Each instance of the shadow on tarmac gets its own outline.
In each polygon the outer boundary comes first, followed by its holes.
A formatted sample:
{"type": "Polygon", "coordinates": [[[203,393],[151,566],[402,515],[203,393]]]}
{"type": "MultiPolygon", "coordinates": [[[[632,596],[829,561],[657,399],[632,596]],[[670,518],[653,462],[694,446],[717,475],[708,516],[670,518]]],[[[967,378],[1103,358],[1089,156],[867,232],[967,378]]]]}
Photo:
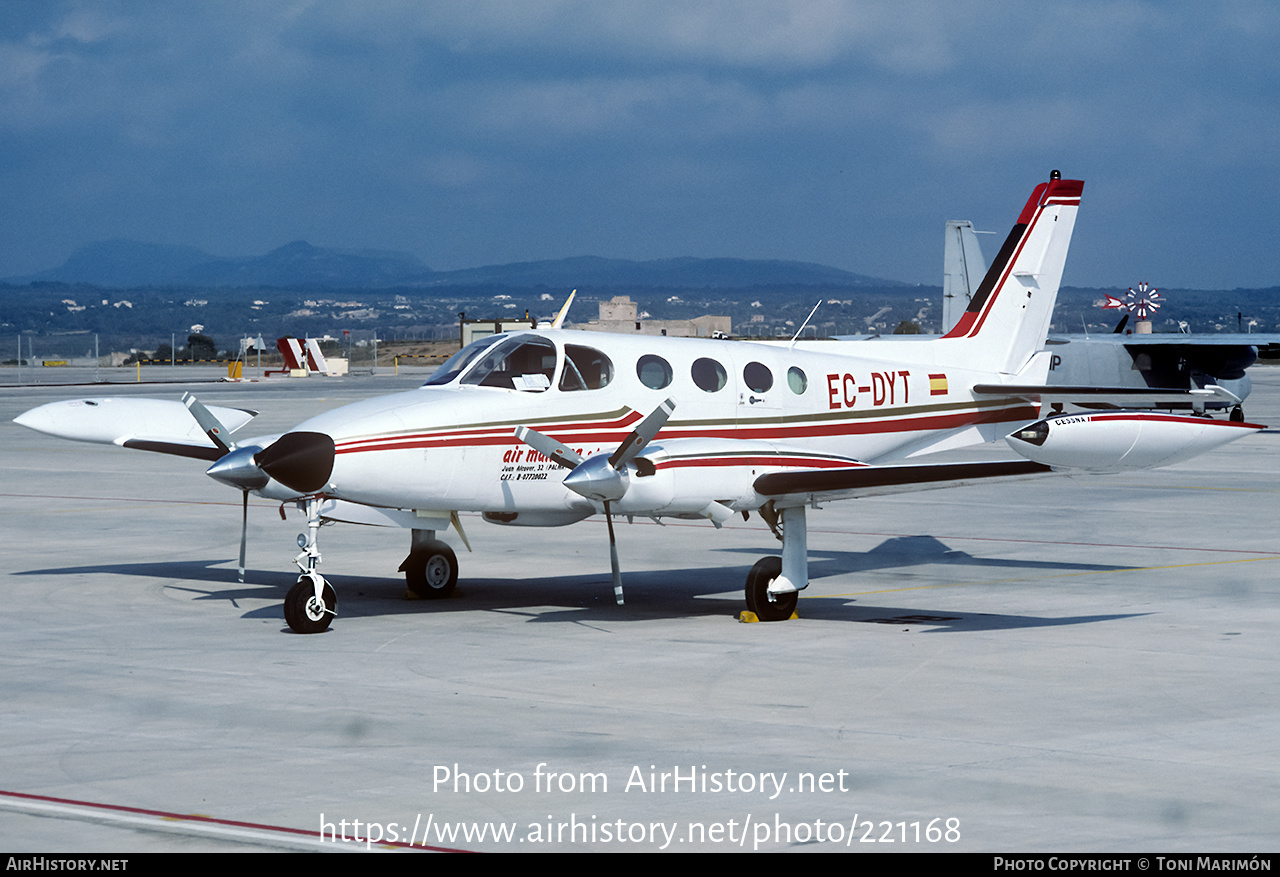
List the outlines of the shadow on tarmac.
{"type": "MultiPolygon", "coordinates": [[[[408,599],[399,576],[333,576],[332,583],[339,593],[339,619],[486,611],[522,616],[530,623],[612,623],[673,618],[721,616],[735,618],[744,607],[741,591],[747,566],[713,566],[674,570],[624,570],[626,606],[615,605],[605,556],[600,573],[514,579],[464,578],[452,596],[442,601],[408,599]]],[[[929,564],[1052,574],[1118,571],[1128,566],[977,557],[951,548],[932,536],[891,537],[869,551],[810,550],[810,576],[813,581],[856,573],[906,571],[929,564]]],[[[801,619],[871,623],[936,632],[969,632],[1083,624],[1133,617],[1146,613],[1087,615],[1054,618],[1023,615],[961,613],[928,605],[871,605],[865,601],[873,594],[824,596],[804,595],[799,607],[801,619]]],[[[195,601],[224,601],[238,609],[243,600],[281,601],[297,577],[288,571],[248,570],[246,583],[227,582],[236,575],[224,559],[64,567],[16,572],[12,574],[50,576],[103,575],[166,580],[166,589],[190,593],[195,601]]],[[[948,584],[945,574],[927,577],[918,572],[910,572],[920,591],[948,584]]],[[[245,610],[245,619],[283,618],[280,605],[245,610]]],[[[762,556],[777,549],[773,545],[763,549],[732,548],[714,549],[717,553],[762,556]]]]}

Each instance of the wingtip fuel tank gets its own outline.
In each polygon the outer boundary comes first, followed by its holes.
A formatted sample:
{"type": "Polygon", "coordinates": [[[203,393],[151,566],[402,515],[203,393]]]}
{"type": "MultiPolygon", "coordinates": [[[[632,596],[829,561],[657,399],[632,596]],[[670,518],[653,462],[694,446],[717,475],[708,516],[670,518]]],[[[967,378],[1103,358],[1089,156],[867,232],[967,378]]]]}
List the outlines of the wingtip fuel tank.
{"type": "Polygon", "coordinates": [[[1211,419],[1206,417],[1149,411],[1113,411],[1055,415],[1019,429],[1005,438],[1011,448],[1024,457],[1057,469],[1074,469],[1093,472],[1122,472],[1160,467],[1184,461],[1212,449],[1265,428],[1256,424],[1211,419]]]}

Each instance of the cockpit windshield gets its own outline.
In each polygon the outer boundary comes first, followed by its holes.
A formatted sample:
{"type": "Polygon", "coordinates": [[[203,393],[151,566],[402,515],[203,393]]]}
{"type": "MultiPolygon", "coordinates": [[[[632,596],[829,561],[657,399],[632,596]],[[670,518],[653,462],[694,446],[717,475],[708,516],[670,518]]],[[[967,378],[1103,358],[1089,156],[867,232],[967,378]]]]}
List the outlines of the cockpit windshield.
{"type": "Polygon", "coordinates": [[[430,377],[423,386],[433,386],[447,384],[451,382],[486,349],[503,338],[499,335],[492,335],[473,342],[447,359],[430,377]]]}
{"type": "Polygon", "coordinates": [[[539,392],[549,388],[555,372],[557,359],[555,346],[547,339],[534,335],[518,335],[509,337],[483,351],[475,364],[465,374],[460,383],[467,385],[476,385],[539,392]]]}
{"type": "MultiPolygon", "coordinates": [[[[539,392],[549,389],[556,375],[558,355],[555,345],[545,337],[523,333],[519,335],[492,335],[476,341],[452,356],[425,382],[424,386],[437,386],[453,383],[461,375],[460,384],[539,392]]],[[[558,388],[561,392],[599,389],[609,384],[613,375],[613,367],[608,357],[598,350],[573,344],[565,346],[565,361],[558,388]]]]}

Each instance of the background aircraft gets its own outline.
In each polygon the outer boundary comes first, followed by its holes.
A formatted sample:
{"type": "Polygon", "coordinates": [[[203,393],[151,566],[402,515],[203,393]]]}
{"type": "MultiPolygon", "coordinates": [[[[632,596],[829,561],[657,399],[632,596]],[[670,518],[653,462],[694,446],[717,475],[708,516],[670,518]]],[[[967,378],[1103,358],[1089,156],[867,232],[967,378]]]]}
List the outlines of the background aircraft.
{"type": "Polygon", "coordinates": [[[408,587],[426,598],[449,594],[459,578],[456,555],[437,535],[452,526],[465,541],[458,512],[480,512],[488,522],[508,526],[561,526],[601,513],[607,518],[615,594],[623,602],[613,516],[704,519],[717,526],[735,514],[758,513],[782,543],[781,555],[760,559],[747,575],[747,609],[763,620],[789,619],[808,580],[807,509],[824,501],[964,484],[979,479],[1043,474],[1055,468],[1118,471],[1172,464],[1261,428],[1255,425],[1142,411],[1036,417],[1051,355],[1040,350],[1051,317],[1083,186],[1054,172],[1029,198],[997,256],[950,333],[932,341],[759,343],[577,332],[553,328],[486,336],[453,355],[420,389],[360,401],[311,418],[283,435],[231,440],[253,412],[207,408],[188,395],[183,401],[104,398],[49,403],[15,419],[24,426],[60,436],[212,460],[208,475],[248,493],[297,504],[309,521],[295,561],[302,574],[285,599],[285,620],[298,633],[325,630],[336,612],[336,591],[318,572],[320,524],[334,520],[410,529],[410,552],[401,565],[408,587]],[[1000,462],[916,463],[918,456],[1004,437],[1024,459],[1000,462]]]}
{"type": "MultiPolygon", "coordinates": [[[[1259,347],[1280,347],[1280,334],[1139,334],[1124,331],[1130,320],[1127,312],[1112,334],[1056,334],[1048,336],[1044,346],[1051,354],[1047,384],[1068,390],[1081,387],[1116,388],[1120,391],[1113,400],[1094,400],[1090,405],[1164,408],[1229,409],[1232,419],[1243,421],[1242,401],[1250,394],[1250,380],[1245,370],[1257,361],[1259,347]],[[1197,393],[1192,399],[1145,395],[1148,390],[1204,391],[1213,386],[1220,390],[1197,393]]],[[[985,272],[985,262],[972,222],[955,220],[946,222],[944,256],[943,332],[949,332],[956,325],[985,272]]]]}

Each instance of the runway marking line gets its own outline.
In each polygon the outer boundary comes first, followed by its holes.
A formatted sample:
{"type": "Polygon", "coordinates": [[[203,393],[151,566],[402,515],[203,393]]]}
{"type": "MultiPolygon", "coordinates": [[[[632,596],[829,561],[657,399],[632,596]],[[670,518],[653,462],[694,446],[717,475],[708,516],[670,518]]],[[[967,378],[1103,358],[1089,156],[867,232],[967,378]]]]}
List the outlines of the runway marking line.
{"type": "MultiPolygon", "coordinates": [[[[286,836],[295,844],[305,837],[311,845],[344,849],[338,842],[321,841],[318,832],[284,826],[218,818],[199,814],[184,814],[166,811],[0,790],[0,808],[9,803],[10,808],[32,811],[62,813],[75,817],[97,816],[104,819],[134,824],[147,824],[148,820],[130,817],[150,817],[168,822],[184,824],[197,832],[221,836],[256,839],[249,831],[270,832],[286,836]],[[13,807],[18,801],[29,802],[26,807],[13,807]],[[93,814],[79,813],[74,808],[89,809],[93,814]],[[247,829],[238,832],[232,829],[247,829]]],[[[373,845],[427,851],[461,853],[473,851],[451,848],[412,844],[405,842],[375,841],[373,845]]],[[[354,843],[366,843],[367,838],[351,838],[354,843]]]]}

